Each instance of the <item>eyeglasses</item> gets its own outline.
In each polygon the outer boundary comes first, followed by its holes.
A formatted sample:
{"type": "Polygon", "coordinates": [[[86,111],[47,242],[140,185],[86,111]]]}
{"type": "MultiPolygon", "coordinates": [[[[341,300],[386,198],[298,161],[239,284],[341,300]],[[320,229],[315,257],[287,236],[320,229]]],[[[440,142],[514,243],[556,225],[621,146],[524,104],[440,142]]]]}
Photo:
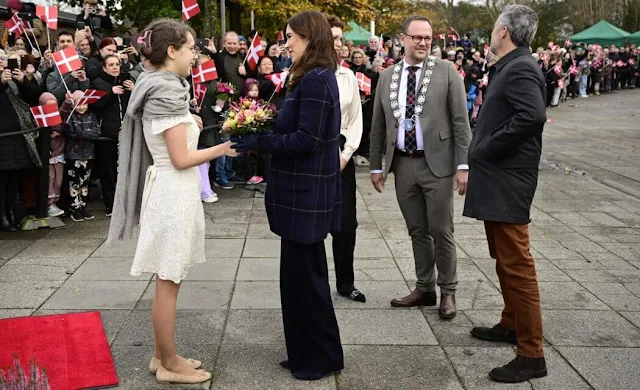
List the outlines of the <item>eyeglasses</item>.
{"type": "Polygon", "coordinates": [[[406,36],[411,38],[413,43],[415,44],[419,44],[424,40],[427,44],[431,42],[432,41],[432,37],[428,36],[423,37],[421,36],[413,35],[409,35],[407,34],[406,36]]]}

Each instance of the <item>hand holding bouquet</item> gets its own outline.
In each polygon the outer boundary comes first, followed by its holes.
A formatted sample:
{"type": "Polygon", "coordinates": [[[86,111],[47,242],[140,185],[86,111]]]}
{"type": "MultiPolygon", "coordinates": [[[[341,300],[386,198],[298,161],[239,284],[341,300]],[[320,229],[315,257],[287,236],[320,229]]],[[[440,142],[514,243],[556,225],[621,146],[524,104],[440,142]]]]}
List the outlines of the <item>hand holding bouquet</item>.
{"type": "Polygon", "coordinates": [[[261,100],[257,100],[245,98],[241,98],[239,102],[231,103],[222,128],[222,132],[226,133],[234,137],[241,137],[250,134],[262,134],[269,130],[271,123],[274,118],[274,111],[271,105],[261,100]]]}

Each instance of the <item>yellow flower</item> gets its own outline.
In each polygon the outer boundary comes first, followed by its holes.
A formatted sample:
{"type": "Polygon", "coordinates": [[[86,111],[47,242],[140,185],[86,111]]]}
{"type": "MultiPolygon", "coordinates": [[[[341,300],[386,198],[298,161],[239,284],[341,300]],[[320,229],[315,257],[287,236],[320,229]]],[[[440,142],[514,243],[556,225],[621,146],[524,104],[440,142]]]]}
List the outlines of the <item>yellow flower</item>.
{"type": "Polygon", "coordinates": [[[229,118],[233,118],[237,115],[236,114],[235,112],[229,112],[229,118]]]}
{"type": "Polygon", "coordinates": [[[250,115],[249,115],[245,117],[245,122],[246,124],[250,124],[253,123],[254,119],[254,117],[250,115]]]}
{"type": "Polygon", "coordinates": [[[251,102],[249,100],[245,100],[243,103],[243,105],[246,109],[247,108],[250,106],[251,102]]]}

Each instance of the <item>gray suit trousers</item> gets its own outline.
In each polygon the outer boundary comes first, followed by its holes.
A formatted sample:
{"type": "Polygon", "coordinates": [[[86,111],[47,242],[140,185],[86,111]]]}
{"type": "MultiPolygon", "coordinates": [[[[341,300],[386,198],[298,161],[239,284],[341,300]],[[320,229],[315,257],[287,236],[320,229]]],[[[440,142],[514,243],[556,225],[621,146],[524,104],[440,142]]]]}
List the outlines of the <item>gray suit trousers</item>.
{"type": "Polygon", "coordinates": [[[425,292],[435,291],[436,279],[434,266],[438,266],[437,284],[443,294],[455,294],[457,283],[457,258],[454,237],[453,208],[453,197],[454,175],[439,178],[435,176],[429,167],[425,158],[413,158],[400,156],[396,154],[393,159],[391,170],[394,174],[397,199],[408,229],[412,242],[417,280],[416,289],[425,292]]]}

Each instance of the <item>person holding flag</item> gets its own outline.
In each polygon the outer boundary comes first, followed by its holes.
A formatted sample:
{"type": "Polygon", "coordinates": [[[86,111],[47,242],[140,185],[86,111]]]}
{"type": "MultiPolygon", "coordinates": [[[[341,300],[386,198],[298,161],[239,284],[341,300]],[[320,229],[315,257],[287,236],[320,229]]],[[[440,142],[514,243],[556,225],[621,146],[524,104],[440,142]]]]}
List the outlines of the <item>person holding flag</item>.
{"type": "MultiPolygon", "coordinates": [[[[21,170],[32,168],[35,166],[42,167],[42,163],[39,158],[35,142],[36,133],[28,133],[20,136],[0,137],[0,230],[14,232],[21,227],[15,216],[16,201],[19,190],[19,180],[21,170]]],[[[30,106],[36,106],[38,101],[39,93],[38,89],[31,83],[24,81],[25,76],[21,69],[12,70],[5,68],[5,62],[0,60],[0,110],[2,117],[0,124],[0,135],[23,130],[35,129],[38,127],[30,111],[30,106]]]]}
{"type": "MultiPolygon", "coordinates": [[[[34,51],[43,52],[47,47],[47,36],[43,22],[36,17],[29,20],[21,20],[21,23],[24,30],[24,34],[29,34],[27,39],[30,45],[30,54],[34,51]]],[[[7,0],[6,6],[12,16],[22,12],[27,12],[35,14],[35,5],[30,3],[24,3],[20,0],[7,0]]],[[[8,37],[8,31],[5,29],[1,42],[2,46],[7,47],[8,37]]]]}
{"type": "MultiPolygon", "coordinates": [[[[338,66],[335,73],[339,91],[341,118],[340,136],[341,142],[340,166],[342,182],[342,196],[341,227],[340,231],[332,231],[332,245],[336,276],[336,288],[339,294],[354,301],[366,302],[366,296],[354,286],[354,253],[356,242],[357,217],[356,204],[356,188],[355,165],[352,157],[360,145],[363,131],[363,120],[360,93],[354,72],[342,66],[338,66]]],[[[334,15],[328,15],[327,19],[331,28],[335,53],[338,62],[339,54],[343,44],[343,33],[344,23],[334,15]]]]}

